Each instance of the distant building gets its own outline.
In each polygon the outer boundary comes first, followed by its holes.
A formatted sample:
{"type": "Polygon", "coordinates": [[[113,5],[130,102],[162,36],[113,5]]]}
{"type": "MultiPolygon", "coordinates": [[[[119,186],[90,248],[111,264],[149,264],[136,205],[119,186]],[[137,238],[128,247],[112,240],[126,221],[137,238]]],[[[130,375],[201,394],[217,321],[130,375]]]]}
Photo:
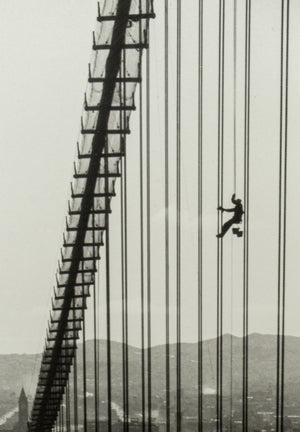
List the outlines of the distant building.
{"type": "Polygon", "coordinates": [[[27,432],[28,412],[28,402],[24,389],[22,388],[19,398],[18,405],[18,421],[14,427],[12,432],[27,432]]]}
{"type": "MultiPolygon", "coordinates": [[[[143,425],[141,421],[137,421],[133,422],[129,422],[128,425],[129,432],[142,432],[143,430],[143,425]]],[[[124,428],[124,424],[121,420],[116,423],[112,423],[112,432],[123,432],[124,428]]],[[[102,432],[107,432],[108,430],[108,424],[107,420],[99,420],[98,423],[98,429],[102,432]]],[[[87,424],[87,432],[94,432],[95,430],[95,421],[88,421],[87,424]]],[[[153,432],[159,432],[159,427],[155,424],[151,424],[151,428],[153,432]]],[[[148,426],[146,422],[145,428],[146,426],[146,431],[148,427],[148,426]]]]}

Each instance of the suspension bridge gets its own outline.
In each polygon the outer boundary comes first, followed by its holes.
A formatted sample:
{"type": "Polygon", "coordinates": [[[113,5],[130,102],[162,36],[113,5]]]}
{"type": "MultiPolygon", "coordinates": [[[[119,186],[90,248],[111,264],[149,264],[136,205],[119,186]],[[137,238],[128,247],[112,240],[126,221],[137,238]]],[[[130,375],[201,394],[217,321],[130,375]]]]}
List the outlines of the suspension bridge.
{"type": "Polygon", "coordinates": [[[98,5],[97,26],[92,39],[92,57],[88,69],[88,77],[65,227],[38,381],[28,428],[29,432],[124,430],[206,431],[251,430],[251,333],[260,331],[274,333],[273,419],[273,431],[288,431],[286,422],[285,377],[289,366],[285,348],[285,335],[298,329],[293,299],[299,264],[297,207],[299,176],[299,56],[298,52],[300,7],[296,0],[201,0],[197,1],[107,0],[98,5]],[[228,232],[218,236],[230,216],[223,210],[229,208],[235,215],[228,232]],[[194,357],[185,348],[185,342],[194,342],[196,349],[194,357]],[[236,334],[241,342],[235,351],[232,334],[236,334]],[[243,206],[240,218],[236,217],[236,204],[243,206]],[[213,349],[206,339],[216,337],[213,349]],[[240,378],[233,386],[234,373],[240,378]],[[209,405],[204,399],[210,393],[209,405]]]}

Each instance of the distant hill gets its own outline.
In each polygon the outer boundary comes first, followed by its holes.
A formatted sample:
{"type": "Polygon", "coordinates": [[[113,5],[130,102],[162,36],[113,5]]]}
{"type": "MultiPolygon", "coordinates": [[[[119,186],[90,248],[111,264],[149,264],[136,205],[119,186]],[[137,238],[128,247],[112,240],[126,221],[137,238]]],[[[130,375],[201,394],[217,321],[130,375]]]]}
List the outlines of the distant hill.
{"type": "MultiPolygon", "coordinates": [[[[24,385],[26,393],[33,397],[40,363],[41,355],[0,355],[0,416],[9,411],[15,407],[21,386],[24,385]]],[[[275,393],[276,375],[276,336],[269,335],[251,334],[249,338],[249,393],[263,392],[270,395],[275,393]]],[[[232,376],[232,390],[235,397],[240,397],[241,393],[242,359],[242,338],[225,335],[223,339],[224,355],[224,395],[229,394],[232,376]],[[232,350],[232,361],[230,354],[232,350]]],[[[184,410],[189,411],[191,405],[195,406],[197,395],[197,353],[198,347],[196,343],[183,343],[181,347],[182,357],[182,385],[184,410]]],[[[288,336],[286,340],[286,371],[285,378],[287,399],[299,399],[300,373],[300,338],[288,336]]],[[[163,407],[165,396],[165,346],[156,346],[151,349],[152,357],[152,386],[153,408],[157,410],[163,407]]],[[[141,408],[141,349],[129,345],[128,349],[129,363],[130,406],[138,413],[141,408]]],[[[216,385],[215,378],[216,365],[215,361],[216,353],[216,339],[211,339],[203,343],[203,370],[204,390],[205,394],[213,394],[216,385]]],[[[112,362],[112,399],[118,406],[122,407],[122,344],[117,342],[111,342],[112,362]]],[[[99,341],[100,363],[99,371],[101,379],[100,392],[100,399],[105,412],[106,386],[106,341],[99,341]]],[[[91,397],[94,392],[93,341],[87,341],[86,346],[87,370],[87,391],[91,397]]],[[[175,403],[176,353],[176,345],[172,344],[170,348],[171,358],[171,398],[175,403]]],[[[79,376],[78,388],[79,400],[82,400],[82,377],[79,376]]],[[[79,345],[78,356],[78,371],[82,362],[82,345],[79,345]]],[[[145,361],[147,364],[147,356],[145,352],[145,361]]]]}

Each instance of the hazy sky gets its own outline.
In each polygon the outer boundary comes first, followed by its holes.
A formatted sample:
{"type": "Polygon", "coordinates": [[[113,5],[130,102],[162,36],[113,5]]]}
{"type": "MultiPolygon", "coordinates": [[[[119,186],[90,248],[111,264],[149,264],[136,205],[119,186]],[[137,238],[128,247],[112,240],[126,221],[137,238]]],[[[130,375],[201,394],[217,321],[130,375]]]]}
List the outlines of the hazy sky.
{"type": "MultiPolygon", "coordinates": [[[[77,139],[80,128],[80,118],[92,43],[91,34],[96,25],[97,3],[93,0],[44,1],[30,0],[23,2],[0,0],[0,29],[1,51],[0,90],[1,196],[2,206],[1,219],[0,353],[41,351],[44,340],[50,300],[63,232],[77,139]]],[[[280,27],[280,0],[252,0],[252,12],[250,174],[250,331],[274,332],[276,327],[277,212],[278,188],[280,27]]],[[[182,149],[182,234],[183,340],[195,340],[197,277],[196,257],[197,221],[196,193],[197,99],[197,0],[188,0],[183,12],[182,149]]],[[[204,188],[204,302],[205,336],[215,336],[216,263],[216,229],[217,107],[218,1],[206,0],[204,11],[204,188]]],[[[163,184],[164,107],[163,80],[163,4],[157,1],[154,6],[158,17],[151,23],[151,114],[153,127],[151,131],[152,197],[153,268],[152,273],[154,330],[153,343],[162,343],[164,339],[163,315],[164,305],[164,252],[162,248],[164,223],[163,184]]],[[[287,332],[299,336],[298,305],[300,301],[299,278],[299,249],[300,235],[298,218],[300,183],[299,162],[300,66],[298,49],[300,41],[300,2],[291,0],[289,148],[288,173],[287,332]]],[[[135,248],[139,241],[137,229],[138,211],[138,117],[135,113],[131,120],[132,133],[128,141],[129,239],[129,295],[132,317],[130,324],[133,330],[139,315],[139,280],[136,265],[135,248]]],[[[225,330],[240,334],[242,288],[241,269],[242,240],[229,236],[224,239],[225,268],[224,273],[225,330]]],[[[224,206],[230,205],[233,183],[233,145],[232,1],[228,1],[226,16],[225,105],[225,169],[224,206]]],[[[244,53],[244,2],[238,0],[237,119],[238,153],[237,193],[242,196],[242,180],[244,53]]],[[[170,44],[170,142],[171,196],[174,197],[175,137],[174,133],[175,71],[174,38],[170,44]]],[[[171,302],[174,303],[174,261],[175,201],[171,205],[171,302]]],[[[117,287],[112,296],[112,317],[119,324],[120,308],[117,287]]],[[[118,202],[116,197],[112,218],[118,232],[118,202]]],[[[175,1],[171,1],[170,19],[175,18],[175,1]]],[[[131,342],[139,345],[138,334],[133,331],[131,342]]],[[[170,25],[171,35],[176,25],[170,25]]],[[[113,337],[120,338],[116,329],[113,337]]]]}
{"type": "Polygon", "coordinates": [[[78,136],[83,95],[87,79],[87,68],[91,51],[91,33],[95,26],[97,9],[96,1],[39,2],[35,0],[24,2],[0,0],[1,38],[1,163],[1,198],[2,202],[1,231],[1,352],[31,352],[40,351],[45,332],[48,315],[50,292],[53,285],[62,235],[76,142],[78,136]]]}

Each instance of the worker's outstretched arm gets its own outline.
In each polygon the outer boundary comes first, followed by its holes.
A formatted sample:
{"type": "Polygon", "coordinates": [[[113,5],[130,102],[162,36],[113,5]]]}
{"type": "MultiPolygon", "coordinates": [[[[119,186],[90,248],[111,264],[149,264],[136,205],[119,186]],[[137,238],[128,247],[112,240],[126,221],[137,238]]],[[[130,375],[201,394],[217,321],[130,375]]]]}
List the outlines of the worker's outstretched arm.
{"type": "Polygon", "coordinates": [[[235,210],[235,208],[228,209],[222,208],[222,211],[229,212],[234,212],[235,210]]]}
{"type": "Polygon", "coordinates": [[[234,212],[235,210],[235,208],[230,209],[226,209],[221,206],[220,205],[217,209],[223,212],[223,211],[230,212],[234,212]]]}

